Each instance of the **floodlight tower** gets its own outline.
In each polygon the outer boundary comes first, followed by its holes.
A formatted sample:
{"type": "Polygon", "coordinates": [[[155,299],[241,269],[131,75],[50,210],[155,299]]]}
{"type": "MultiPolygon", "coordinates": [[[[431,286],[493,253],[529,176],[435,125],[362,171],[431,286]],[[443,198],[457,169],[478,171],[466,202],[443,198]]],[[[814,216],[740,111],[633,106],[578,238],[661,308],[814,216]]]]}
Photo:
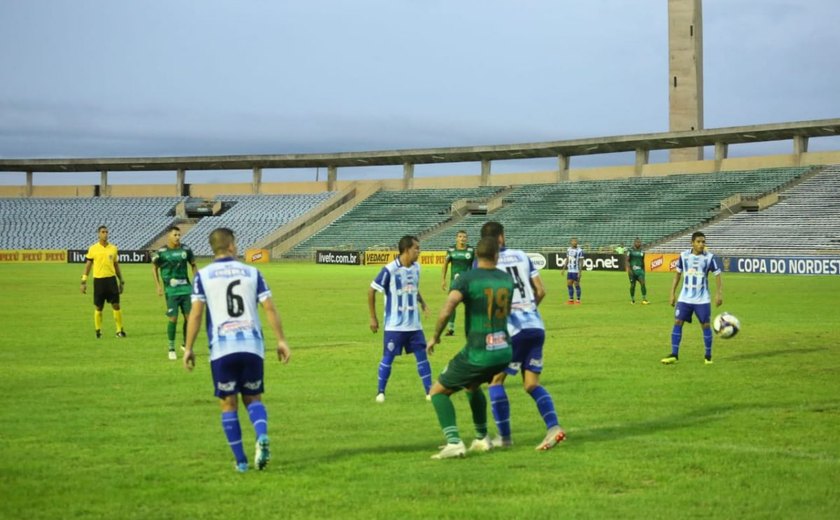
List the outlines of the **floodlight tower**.
{"type": "MultiPolygon", "coordinates": [[[[668,0],[669,40],[669,126],[670,132],[700,130],[704,128],[703,113],[702,0],[668,0]]],[[[703,147],[672,149],[670,153],[670,162],[703,160],[703,147]]]]}

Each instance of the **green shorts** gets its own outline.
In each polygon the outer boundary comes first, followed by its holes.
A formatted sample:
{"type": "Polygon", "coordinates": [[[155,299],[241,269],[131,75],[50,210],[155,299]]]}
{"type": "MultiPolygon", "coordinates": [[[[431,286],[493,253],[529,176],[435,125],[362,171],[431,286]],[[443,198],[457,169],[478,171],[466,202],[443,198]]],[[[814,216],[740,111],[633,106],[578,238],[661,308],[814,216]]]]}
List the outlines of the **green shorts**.
{"type": "Polygon", "coordinates": [[[637,281],[641,283],[645,283],[645,271],[641,271],[631,270],[629,274],[629,279],[631,283],[637,281]]]}
{"type": "Polygon", "coordinates": [[[475,365],[469,361],[467,354],[463,349],[451,359],[441,372],[438,380],[446,389],[456,390],[473,386],[473,385],[488,382],[496,375],[504,371],[508,363],[496,365],[486,366],[475,365]]]}
{"type": "Polygon", "coordinates": [[[191,309],[191,294],[170,295],[166,294],[166,301],[167,307],[166,316],[170,318],[177,317],[180,309],[184,316],[188,316],[191,309]]]}

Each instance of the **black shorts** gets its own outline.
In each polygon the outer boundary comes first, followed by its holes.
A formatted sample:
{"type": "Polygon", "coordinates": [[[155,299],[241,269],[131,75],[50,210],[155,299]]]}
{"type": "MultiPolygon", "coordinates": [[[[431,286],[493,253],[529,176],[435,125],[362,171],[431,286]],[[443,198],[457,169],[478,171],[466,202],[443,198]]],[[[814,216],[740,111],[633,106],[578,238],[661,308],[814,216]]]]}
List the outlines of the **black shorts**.
{"type": "Polygon", "coordinates": [[[97,308],[101,308],[106,301],[112,304],[120,304],[120,294],[116,276],[113,277],[101,278],[93,278],[93,284],[94,288],[93,295],[93,303],[97,308]]]}

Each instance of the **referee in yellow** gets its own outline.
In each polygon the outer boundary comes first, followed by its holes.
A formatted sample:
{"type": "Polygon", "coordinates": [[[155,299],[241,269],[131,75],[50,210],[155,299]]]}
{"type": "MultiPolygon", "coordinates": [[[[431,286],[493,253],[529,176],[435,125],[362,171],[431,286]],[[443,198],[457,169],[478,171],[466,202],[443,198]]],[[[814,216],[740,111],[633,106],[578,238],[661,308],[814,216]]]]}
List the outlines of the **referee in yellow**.
{"type": "Polygon", "coordinates": [[[120,296],[124,288],[124,282],[118,261],[118,250],[116,246],[108,242],[108,228],[103,225],[98,228],[98,242],[91,245],[86,254],[86,261],[84,271],[81,278],[81,293],[86,293],[88,276],[93,266],[93,283],[94,287],[93,300],[95,308],[94,319],[95,330],[97,339],[101,337],[102,313],[105,301],[111,303],[117,331],[115,335],[119,338],[127,337],[123,327],[120,306],[120,296]]]}

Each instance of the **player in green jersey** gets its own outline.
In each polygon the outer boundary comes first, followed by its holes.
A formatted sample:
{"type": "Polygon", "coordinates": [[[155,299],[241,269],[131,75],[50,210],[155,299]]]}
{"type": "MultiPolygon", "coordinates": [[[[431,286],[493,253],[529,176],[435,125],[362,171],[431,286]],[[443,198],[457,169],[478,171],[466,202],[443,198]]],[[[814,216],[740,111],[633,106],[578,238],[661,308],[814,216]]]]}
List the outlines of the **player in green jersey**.
{"type": "MultiPolygon", "coordinates": [[[[442,273],[442,282],[441,286],[443,291],[447,291],[447,271],[451,263],[452,268],[449,283],[449,288],[451,288],[454,281],[463,273],[471,269],[475,256],[474,248],[466,244],[468,237],[466,231],[460,229],[456,234],[456,242],[454,247],[448,247],[442,273]]],[[[455,326],[456,312],[453,310],[448,322],[447,331],[446,336],[454,336],[455,326]]]]}
{"type": "Polygon", "coordinates": [[[184,317],[184,339],[186,337],[187,318],[190,312],[192,287],[189,278],[187,265],[191,265],[193,276],[197,270],[193,252],[189,247],[181,244],[181,230],[176,226],[170,226],[168,230],[168,244],[155,252],[152,257],[153,273],[158,296],[166,295],[167,317],[168,355],[170,360],[176,360],[177,356],[174,347],[179,309],[184,317]]]}
{"type": "Polygon", "coordinates": [[[630,288],[631,304],[635,304],[635,295],[636,284],[637,280],[641,284],[642,302],[643,306],[648,304],[645,277],[644,251],[642,249],[641,239],[637,237],[634,241],[633,246],[627,250],[626,259],[626,271],[628,275],[630,283],[630,288]]]}
{"type": "Polygon", "coordinates": [[[428,354],[433,353],[449,317],[459,303],[464,302],[466,345],[452,358],[430,390],[431,400],[447,443],[432,459],[463,457],[467,450],[459,434],[451,395],[461,389],[466,389],[477,437],[470,446],[469,451],[488,451],[493,446],[487,434],[487,400],[480,386],[505,369],[512,358],[512,349],[507,327],[507,322],[511,308],[511,297],[514,289],[512,276],[496,268],[499,252],[499,242],[492,236],[480,240],[476,249],[477,267],[464,273],[455,280],[446,302],[437,319],[434,333],[427,345],[428,354]]]}

